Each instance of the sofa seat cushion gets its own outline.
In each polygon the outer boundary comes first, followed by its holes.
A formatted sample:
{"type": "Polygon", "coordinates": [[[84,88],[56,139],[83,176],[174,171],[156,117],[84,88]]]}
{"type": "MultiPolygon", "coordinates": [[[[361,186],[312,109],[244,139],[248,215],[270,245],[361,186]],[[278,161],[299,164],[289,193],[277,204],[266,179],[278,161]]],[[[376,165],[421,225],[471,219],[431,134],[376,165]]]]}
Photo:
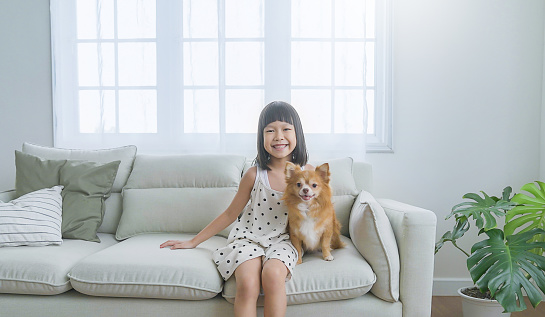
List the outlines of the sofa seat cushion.
{"type": "Polygon", "coordinates": [[[22,246],[20,247],[0,248],[0,293],[30,294],[39,295],[54,295],[59,294],[71,289],[67,274],[77,262],[90,255],[117,243],[113,235],[109,234],[99,234],[102,243],[79,240],[65,239],[62,245],[35,247],[22,246]]]}
{"type": "Polygon", "coordinates": [[[189,240],[195,235],[185,234],[145,234],[130,238],[112,247],[92,255],[77,264],[69,274],[72,286],[78,291],[87,295],[100,296],[154,298],[196,300],[210,299],[222,291],[223,281],[212,259],[212,252],[218,248],[226,244],[226,239],[221,237],[212,237],[194,249],[181,250],[161,249],[160,244],[168,240],[189,240]]]}
{"type": "MultiPolygon", "coordinates": [[[[341,236],[341,239],[345,242],[347,246],[341,249],[333,250],[332,255],[336,258],[332,261],[327,261],[323,260],[321,252],[309,253],[305,254],[303,258],[303,263],[295,267],[291,280],[286,283],[286,292],[288,305],[312,303],[317,302],[348,299],[358,297],[365,294],[370,290],[376,279],[376,277],[370,266],[347,237],[341,236]]],[[[232,277],[224,285],[223,297],[233,304],[236,293],[236,279],[232,277]]],[[[262,293],[258,300],[258,305],[262,306],[264,302],[262,293]]]]}

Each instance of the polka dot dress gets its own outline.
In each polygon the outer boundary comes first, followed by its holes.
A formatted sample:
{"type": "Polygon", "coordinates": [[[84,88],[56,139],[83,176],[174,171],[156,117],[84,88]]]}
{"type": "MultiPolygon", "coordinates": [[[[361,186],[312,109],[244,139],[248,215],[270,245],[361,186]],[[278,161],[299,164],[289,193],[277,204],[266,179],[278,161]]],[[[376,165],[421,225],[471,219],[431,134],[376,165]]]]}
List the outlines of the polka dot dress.
{"type": "Polygon", "coordinates": [[[290,242],[287,226],[288,218],[287,209],[281,199],[283,193],[271,189],[268,180],[267,171],[258,167],[256,179],[252,191],[250,201],[237,221],[228,238],[228,245],[215,251],[212,258],[224,280],[228,280],[237,267],[245,261],[262,256],[263,264],[270,259],[277,259],[283,262],[289,270],[286,280],[290,279],[297,260],[295,247],[290,242]]]}

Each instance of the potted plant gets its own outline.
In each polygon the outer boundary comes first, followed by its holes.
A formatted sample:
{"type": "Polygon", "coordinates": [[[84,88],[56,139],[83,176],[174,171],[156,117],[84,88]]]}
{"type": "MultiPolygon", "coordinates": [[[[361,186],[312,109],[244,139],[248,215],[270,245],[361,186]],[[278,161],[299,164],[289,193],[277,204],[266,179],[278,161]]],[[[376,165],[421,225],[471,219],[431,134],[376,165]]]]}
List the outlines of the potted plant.
{"type": "Polygon", "coordinates": [[[452,230],[445,233],[435,245],[435,254],[447,242],[451,242],[455,247],[468,256],[467,267],[474,283],[481,293],[489,293],[491,298],[499,303],[505,312],[513,312],[522,311],[527,308],[523,296],[523,288],[534,309],[542,300],[545,293],[545,182],[526,183],[520,190],[530,194],[519,193],[511,197],[512,190],[510,186],[504,189],[501,197],[490,196],[481,191],[482,197],[475,193],[468,193],[462,197],[467,200],[454,206],[446,219],[455,217],[455,224],[452,230]],[[463,236],[470,228],[470,218],[479,231],[477,235],[483,239],[473,245],[469,254],[457,245],[457,240],[463,236]],[[498,227],[497,219],[504,218],[503,229],[498,227]]]}

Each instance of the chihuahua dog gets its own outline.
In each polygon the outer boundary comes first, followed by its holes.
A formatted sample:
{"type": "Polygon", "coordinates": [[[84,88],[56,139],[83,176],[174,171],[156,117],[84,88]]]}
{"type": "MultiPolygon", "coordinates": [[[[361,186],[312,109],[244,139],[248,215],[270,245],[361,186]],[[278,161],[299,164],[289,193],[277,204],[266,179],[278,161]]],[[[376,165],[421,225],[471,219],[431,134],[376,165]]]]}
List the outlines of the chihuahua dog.
{"type": "Polygon", "coordinates": [[[329,184],[330,174],[328,162],[319,166],[314,171],[308,170],[303,171],[300,167],[288,161],[285,170],[285,177],[287,186],[282,199],[283,199],[288,209],[288,220],[290,239],[298,253],[297,265],[302,263],[303,250],[312,251],[321,249],[324,260],[329,261],[334,259],[330,250],[344,247],[345,245],[340,239],[340,224],[338,220],[331,200],[332,192],[329,184]]]}

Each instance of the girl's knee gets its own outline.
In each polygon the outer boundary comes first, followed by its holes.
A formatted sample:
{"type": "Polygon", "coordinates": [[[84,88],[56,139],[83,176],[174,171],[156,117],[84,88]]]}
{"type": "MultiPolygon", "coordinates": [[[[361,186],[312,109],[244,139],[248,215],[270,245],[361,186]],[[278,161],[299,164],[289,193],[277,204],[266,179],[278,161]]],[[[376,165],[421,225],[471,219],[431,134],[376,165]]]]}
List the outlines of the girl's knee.
{"type": "Polygon", "coordinates": [[[257,298],[259,294],[261,286],[261,282],[260,277],[258,273],[254,274],[242,274],[236,277],[236,291],[237,297],[250,298],[257,298]]]}
{"type": "Polygon", "coordinates": [[[236,278],[237,292],[239,289],[244,291],[247,290],[249,291],[257,289],[259,292],[260,284],[260,280],[258,275],[247,275],[242,278],[236,278]]]}
{"type": "Polygon", "coordinates": [[[288,274],[288,270],[284,264],[280,261],[273,259],[269,260],[263,268],[262,275],[262,282],[264,289],[271,287],[285,287],[285,280],[288,274]],[[277,261],[273,262],[270,261],[277,261]]]}

